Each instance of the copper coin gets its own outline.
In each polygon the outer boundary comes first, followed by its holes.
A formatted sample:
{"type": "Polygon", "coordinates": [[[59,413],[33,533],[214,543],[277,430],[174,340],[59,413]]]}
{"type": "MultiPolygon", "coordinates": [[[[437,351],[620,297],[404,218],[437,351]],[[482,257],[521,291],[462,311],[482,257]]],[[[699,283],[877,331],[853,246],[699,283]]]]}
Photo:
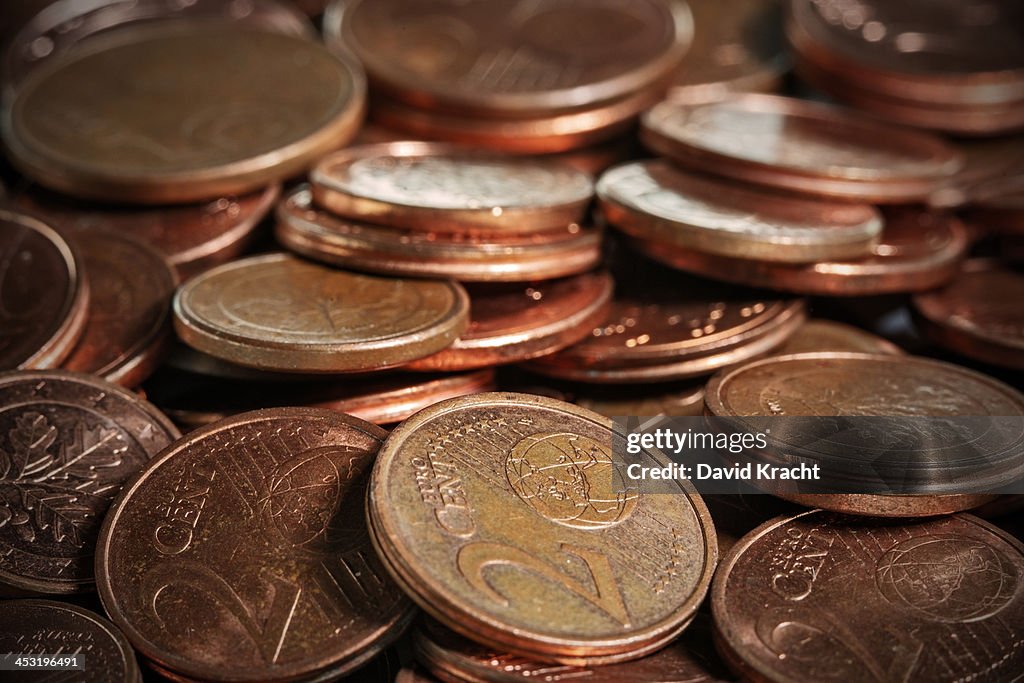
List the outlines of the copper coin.
{"type": "MultiPolygon", "coordinates": [[[[367,505],[374,543],[394,577],[429,614],[463,635],[491,647],[547,661],[585,665],[639,657],[671,641],[691,619],[706,590],[716,559],[715,541],[705,506],[688,483],[679,482],[679,495],[650,495],[634,489],[615,490],[611,443],[614,428],[610,420],[570,404],[527,394],[492,393],[445,401],[414,415],[391,432],[375,463],[367,505]]],[[[647,452],[641,456],[657,462],[664,456],[647,452]]]]}
{"type": "Polygon", "coordinates": [[[438,680],[424,670],[417,666],[410,668],[404,668],[399,671],[393,683],[438,683],[438,680]]]}
{"type": "Polygon", "coordinates": [[[80,258],[72,247],[50,227],[38,219],[0,207],[0,370],[19,368],[45,368],[58,366],[70,352],[81,335],[85,326],[88,289],[86,277],[83,273],[80,258]]]}
{"type": "Polygon", "coordinates": [[[1,132],[16,164],[29,176],[50,187],[83,197],[133,203],[192,202],[253,190],[304,170],[314,159],[352,138],[362,118],[365,86],[358,68],[330,54],[321,44],[300,37],[213,22],[184,24],[165,22],[114,31],[92,39],[66,55],[31,72],[19,89],[1,132]]]}
{"type": "Polygon", "coordinates": [[[394,279],[362,275],[327,268],[283,254],[267,254],[232,262],[201,274],[179,289],[174,300],[175,328],[182,340],[200,351],[239,365],[277,371],[304,372],[339,372],[377,369],[399,365],[436,352],[452,343],[467,327],[469,300],[463,288],[454,282],[394,279]]]}
{"type": "Polygon", "coordinates": [[[607,272],[599,271],[564,279],[525,285],[488,287],[478,286],[470,290],[470,324],[466,331],[449,347],[435,354],[408,364],[407,369],[433,371],[452,371],[519,362],[558,351],[589,335],[594,326],[601,323],[607,314],[612,295],[613,283],[607,272]]]}
{"type": "Polygon", "coordinates": [[[722,652],[732,667],[746,679],[787,683],[821,680],[844,682],[874,680],[919,682],[964,680],[1013,681],[1024,668],[1024,650],[1018,646],[1024,627],[1024,591],[1019,590],[1024,572],[1024,544],[975,516],[961,515],[900,525],[849,519],[817,510],[767,523],[743,539],[723,562],[716,576],[711,606],[722,652]]]}
{"type": "Polygon", "coordinates": [[[263,190],[239,196],[225,196],[202,204],[153,207],[131,207],[81,203],[35,189],[16,198],[18,204],[49,221],[64,232],[85,233],[98,230],[121,232],[147,242],[161,252],[176,271],[180,281],[240,255],[253,238],[257,227],[277,201],[281,186],[271,185],[263,190]]]}
{"type": "Polygon", "coordinates": [[[596,190],[602,210],[610,223],[634,237],[731,257],[798,263],[827,259],[855,258],[869,255],[882,229],[882,216],[870,205],[818,201],[783,196],[707,178],[677,170],[665,160],[629,162],[606,171],[597,182],[596,190]]]}
{"type": "Polygon", "coordinates": [[[149,458],[180,435],[177,430],[159,410],[123,389],[89,376],[58,371],[0,373],[0,579],[0,583],[18,590],[40,593],[70,593],[90,590],[93,583],[93,553],[102,517],[123,483],[143,468],[149,458]]]}
{"type": "Polygon", "coordinates": [[[693,44],[677,72],[667,98],[679,102],[693,103],[713,101],[733,92],[771,92],[778,88],[789,65],[785,50],[780,3],[758,0],[727,0],[718,2],[696,1],[690,3],[694,24],[693,44]]]}
{"type": "Polygon", "coordinates": [[[176,284],[176,277],[161,255],[142,243],[118,233],[97,231],[84,233],[76,237],[90,285],[90,294],[87,321],[83,335],[71,354],[61,365],[66,369],[98,375],[109,381],[129,387],[137,386],[154,370],[160,361],[171,331],[170,308],[176,284]]]}
{"type": "Polygon", "coordinates": [[[1001,205],[1004,197],[1015,190],[1024,186],[1024,135],[1011,138],[1000,138],[988,140],[959,141],[958,147],[964,156],[965,163],[961,170],[949,178],[944,186],[935,191],[928,199],[928,206],[935,208],[951,208],[974,203],[983,205],[987,208],[1024,208],[1024,201],[1018,201],[1017,205],[1001,205]]]}
{"type": "Polygon", "coordinates": [[[899,355],[905,353],[898,346],[883,338],[851,325],[823,319],[808,319],[800,326],[787,341],[773,351],[774,355],[789,355],[799,353],[830,351],[844,351],[864,353],[899,355]]]}
{"type": "Polygon", "coordinates": [[[307,186],[300,186],[278,205],[276,231],[278,241],[289,249],[313,259],[362,271],[399,276],[445,278],[468,282],[520,282],[555,278],[590,271],[600,263],[602,235],[598,229],[571,224],[543,233],[496,235],[464,234],[395,228],[341,219],[326,211],[317,210],[312,203],[312,194],[307,186]]]}
{"type": "Polygon", "coordinates": [[[132,649],[124,635],[108,620],[95,613],[78,606],[54,601],[32,600],[0,601],[0,652],[26,656],[43,655],[78,654],[84,659],[84,670],[56,673],[52,670],[21,671],[17,674],[9,673],[13,680],[28,682],[71,680],[81,683],[141,683],[142,677],[132,649]]]}
{"type": "Polygon", "coordinates": [[[897,129],[839,108],[801,100],[768,95],[744,94],[703,105],[687,106],[664,101],[643,115],[641,137],[647,146],[686,167],[785,190],[829,197],[877,203],[904,203],[924,199],[963,164],[962,155],[938,138],[922,132],[897,129]]]}
{"type": "Polygon", "coordinates": [[[320,161],[310,174],[316,204],[341,216],[404,228],[425,229],[437,232],[491,231],[503,234],[531,232],[559,229],[583,219],[593,193],[593,183],[589,176],[570,167],[545,161],[495,156],[447,145],[417,142],[402,142],[351,148],[333,154],[320,161]]]}
{"type": "Polygon", "coordinates": [[[657,84],[673,72],[688,48],[694,31],[688,4],[677,0],[636,0],[632,2],[568,3],[551,0],[524,5],[513,0],[429,0],[412,7],[400,0],[349,0],[332,2],[325,13],[324,28],[329,46],[355,53],[376,85],[393,95],[420,106],[514,116],[593,106],[657,84]]]}
{"type": "Polygon", "coordinates": [[[674,386],[661,386],[653,387],[645,385],[630,387],[618,385],[614,387],[589,386],[574,392],[571,397],[573,403],[610,418],[626,416],[699,416],[703,414],[704,384],[695,382],[680,382],[674,386]]]}
{"type": "Polygon", "coordinates": [[[653,259],[680,269],[707,277],[755,287],[765,287],[799,294],[833,296],[858,296],[929,290],[948,282],[955,274],[969,246],[967,231],[961,222],[949,215],[932,213],[909,207],[887,209],[885,216],[885,227],[872,257],[863,260],[827,261],[809,264],[783,264],[724,257],[693,250],[640,241],[633,243],[641,252],[653,259]]]}
{"type": "Polygon", "coordinates": [[[1024,292],[1024,273],[1001,264],[995,260],[975,259],[965,263],[955,278],[946,287],[914,296],[914,307],[921,317],[930,336],[943,345],[967,356],[998,365],[1024,369],[1024,292]]]}

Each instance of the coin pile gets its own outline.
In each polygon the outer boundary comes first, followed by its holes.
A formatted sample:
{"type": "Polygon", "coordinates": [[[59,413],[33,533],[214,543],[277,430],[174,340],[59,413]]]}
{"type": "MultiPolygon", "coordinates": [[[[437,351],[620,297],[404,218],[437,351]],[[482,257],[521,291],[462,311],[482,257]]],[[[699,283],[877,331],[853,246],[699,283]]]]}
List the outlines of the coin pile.
{"type": "MultiPolygon", "coordinates": [[[[1024,232],[1024,20],[1017,2],[786,0],[515,1],[509,0],[214,0],[58,1],[4,37],[0,219],[0,655],[85,654],[85,670],[37,673],[70,681],[560,681],[1016,681],[1024,670],[1022,495],[996,495],[1024,479],[1024,276],[1019,239],[1024,232]],[[775,418],[935,419],[937,433],[856,432],[754,456],[824,464],[852,485],[850,492],[808,493],[782,486],[703,496],[685,479],[631,486],[614,447],[627,437],[618,417],[672,415],[744,426],[775,418]],[[898,473],[923,495],[860,493],[870,475],[898,473]],[[322,41],[306,14],[321,12],[322,41]]],[[[664,466],[665,454],[645,447],[634,462],[664,466]]]]}

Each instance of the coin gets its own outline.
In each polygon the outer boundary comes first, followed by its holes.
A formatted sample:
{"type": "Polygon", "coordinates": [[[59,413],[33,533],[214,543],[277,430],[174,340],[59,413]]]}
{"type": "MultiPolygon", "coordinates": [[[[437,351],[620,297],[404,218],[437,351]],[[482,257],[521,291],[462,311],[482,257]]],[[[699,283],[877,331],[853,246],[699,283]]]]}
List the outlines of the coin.
{"type": "Polygon", "coordinates": [[[1024,311],[1020,305],[1024,294],[1024,277],[1021,273],[994,260],[974,259],[965,263],[955,278],[943,288],[914,296],[913,304],[929,336],[942,345],[972,358],[1002,366],[1024,369],[1024,311]]]}
{"type": "Polygon", "coordinates": [[[828,259],[856,258],[869,255],[882,229],[882,217],[869,205],[816,201],[778,195],[711,179],[677,170],[664,160],[628,162],[605,172],[598,181],[596,190],[600,205],[609,223],[637,238],[738,258],[797,263],[828,259]]]}
{"type": "Polygon", "coordinates": [[[475,234],[442,233],[387,227],[341,219],[328,212],[315,209],[308,186],[299,186],[278,205],[276,235],[282,245],[309,258],[366,272],[413,277],[449,278],[465,282],[519,282],[557,278],[593,270],[600,262],[602,238],[600,230],[573,224],[541,233],[479,236],[475,234]]]}
{"type": "Polygon", "coordinates": [[[688,168],[784,190],[873,203],[903,203],[922,200],[939,187],[944,178],[956,172],[963,164],[962,154],[938,138],[922,132],[898,129],[836,107],[772,95],[745,94],[732,96],[713,103],[689,106],[664,101],[647,112],[642,119],[641,140],[651,149],[688,168]]]}
{"type": "Polygon", "coordinates": [[[195,274],[239,256],[252,240],[257,227],[280,196],[280,186],[272,185],[259,191],[239,196],[225,196],[201,204],[152,207],[130,207],[77,202],[35,188],[16,197],[18,204],[68,233],[85,233],[97,230],[126,233],[148,243],[162,253],[183,281],[195,274]]]}
{"type": "Polygon", "coordinates": [[[588,175],[567,166],[544,161],[492,156],[443,144],[415,142],[402,142],[345,149],[320,161],[310,174],[315,204],[341,216],[392,226],[441,232],[489,231],[505,234],[559,229],[582,220],[593,193],[593,183],[588,175]]]}
{"type": "Polygon", "coordinates": [[[357,68],[336,57],[319,44],[300,37],[216,23],[151,22],[145,25],[122,29],[91,39],[66,55],[31,72],[19,89],[1,131],[15,163],[29,176],[50,187],[81,197],[133,203],[190,202],[256,189],[305,169],[315,158],[353,138],[362,116],[365,85],[357,68]]]}
{"type": "Polygon", "coordinates": [[[901,355],[904,351],[888,340],[853,326],[831,320],[819,319],[808,319],[797,329],[789,339],[771,353],[781,356],[802,353],[828,351],[845,351],[865,353],[901,355]]]}
{"type": "Polygon", "coordinates": [[[132,649],[126,638],[112,623],[95,613],[74,605],[47,600],[0,600],[0,651],[25,656],[75,654],[84,659],[84,670],[59,673],[52,671],[24,671],[13,675],[20,681],[73,680],[83,683],[141,683],[142,677],[132,649]]]}
{"type": "Polygon", "coordinates": [[[589,386],[574,391],[571,396],[572,402],[585,408],[610,418],[628,416],[701,416],[703,412],[704,390],[703,382],[697,382],[679,382],[675,386],[661,385],[654,387],[643,385],[632,387],[617,385],[613,387],[589,386]]]}
{"type": "Polygon", "coordinates": [[[57,371],[26,371],[0,373],[0,583],[12,589],[36,593],[71,593],[91,590],[93,582],[93,552],[103,515],[123,483],[141,469],[150,457],[179,436],[177,429],[156,408],[123,389],[87,375],[57,371]]]}
{"type": "Polygon", "coordinates": [[[819,262],[810,264],[784,264],[724,257],[690,249],[671,247],[646,241],[634,241],[634,246],[649,258],[694,274],[749,286],[770,288],[798,294],[832,296],[860,296],[929,290],[942,285],[953,278],[969,246],[967,231],[961,222],[950,215],[926,212],[913,207],[891,207],[884,213],[885,227],[872,257],[860,260],[819,262]]]}
{"type": "Polygon", "coordinates": [[[178,290],[174,300],[175,328],[183,341],[200,351],[242,366],[289,372],[338,372],[377,369],[399,365],[436,352],[452,343],[467,327],[469,300],[464,290],[454,282],[394,279],[354,274],[301,261],[285,254],[270,254],[234,261],[197,276],[178,290]]]}
{"type": "Polygon", "coordinates": [[[329,669],[335,676],[360,665],[394,640],[412,616],[412,606],[393,585],[371,549],[362,512],[363,496],[371,463],[386,432],[361,420],[325,410],[293,408],[250,412],[196,431],[164,450],[118,499],[104,522],[97,558],[98,587],[105,609],[143,656],[186,678],[213,680],[293,680],[329,669]]]}
{"type": "Polygon", "coordinates": [[[784,683],[827,679],[832,681],[895,680],[916,682],[972,679],[996,681],[1012,681],[1024,667],[1024,650],[1016,646],[1024,629],[1024,593],[1019,588],[1024,571],[1024,546],[1008,534],[975,517],[963,515],[899,524],[844,518],[819,510],[767,523],[744,538],[724,561],[715,578],[711,604],[720,647],[731,667],[746,678],[784,683]]]}
{"type": "Polygon", "coordinates": [[[325,14],[324,29],[328,44],[338,51],[352,51],[363,63],[375,86],[391,95],[425,108],[442,108],[495,115],[516,116],[587,107],[656,86],[674,71],[688,48],[694,31],[688,4],[677,0],[642,0],[593,4],[538,3],[526,6],[512,0],[461,1],[432,0],[410,7],[400,0],[331,2],[325,14]]]}
{"type": "Polygon", "coordinates": [[[90,296],[85,331],[70,356],[61,365],[65,369],[94,374],[115,383],[130,387],[138,386],[154,369],[160,361],[171,331],[170,306],[176,283],[175,276],[161,255],[143,243],[114,232],[97,231],[80,234],[76,239],[90,284],[90,296]]]}
{"type": "MultiPolygon", "coordinates": [[[[560,401],[523,394],[495,393],[449,400],[417,413],[391,432],[375,463],[367,505],[373,540],[393,576],[425,611],[452,629],[490,647],[546,661],[586,665],[639,657],[671,641],[691,621],[715,566],[716,548],[706,509],[689,483],[677,482],[678,495],[649,495],[635,489],[616,490],[612,477],[618,466],[612,459],[613,424],[604,417],[560,401]]],[[[647,452],[640,457],[658,462],[662,456],[647,452]]]]}
{"type": "Polygon", "coordinates": [[[470,324],[466,331],[449,347],[435,354],[408,364],[407,370],[446,371],[470,369],[523,361],[555,352],[580,340],[605,319],[612,296],[613,282],[606,272],[598,271],[569,278],[525,285],[503,286],[478,286],[470,289],[470,324]]]}
{"type": "Polygon", "coordinates": [[[44,368],[57,366],[70,353],[85,327],[88,296],[87,280],[82,271],[80,258],[72,247],[50,227],[36,218],[0,207],[0,370],[19,368],[44,368]]]}

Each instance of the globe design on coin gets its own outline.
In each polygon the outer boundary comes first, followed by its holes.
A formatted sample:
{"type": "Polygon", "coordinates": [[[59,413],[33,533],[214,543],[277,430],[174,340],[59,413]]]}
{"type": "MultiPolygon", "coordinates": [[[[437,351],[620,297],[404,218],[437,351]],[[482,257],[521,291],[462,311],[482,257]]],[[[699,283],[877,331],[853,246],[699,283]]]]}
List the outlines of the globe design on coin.
{"type": "Polygon", "coordinates": [[[912,538],[900,543],[880,557],[876,567],[876,579],[880,590],[889,601],[915,610],[941,622],[964,622],[984,619],[998,612],[1010,602],[1019,584],[1018,578],[1012,566],[1001,561],[995,550],[984,543],[956,536],[912,538]]]}
{"type": "Polygon", "coordinates": [[[558,524],[581,529],[598,529],[612,526],[626,520],[636,508],[638,495],[636,489],[613,490],[615,483],[626,480],[606,447],[589,438],[569,433],[548,433],[529,436],[518,442],[508,456],[505,463],[506,475],[514,492],[540,515],[558,524]]]}

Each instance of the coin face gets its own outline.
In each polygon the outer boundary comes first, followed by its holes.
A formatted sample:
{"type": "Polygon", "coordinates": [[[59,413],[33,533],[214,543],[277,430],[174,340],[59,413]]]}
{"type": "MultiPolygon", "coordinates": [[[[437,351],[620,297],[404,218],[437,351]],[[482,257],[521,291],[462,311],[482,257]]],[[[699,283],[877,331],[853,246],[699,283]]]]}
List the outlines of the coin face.
{"type": "Polygon", "coordinates": [[[411,6],[399,0],[332,2],[324,19],[325,31],[332,46],[353,51],[376,82],[391,94],[420,105],[519,115],[588,106],[650,87],[669,75],[682,59],[693,35],[692,21],[687,3],[674,0],[609,1],[596,3],[545,2],[525,6],[512,0],[432,0],[411,6]]]}
{"type": "Polygon", "coordinates": [[[357,69],[306,38],[209,22],[205,24],[170,22],[121,30],[89,40],[66,57],[40,67],[20,86],[2,134],[17,166],[40,183],[76,196],[124,202],[157,203],[197,201],[254,189],[302,171],[316,157],[352,138],[363,113],[364,84],[357,69]]]}
{"type": "Polygon", "coordinates": [[[56,367],[71,351],[81,334],[85,324],[88,287],[82,271],[80,258],[64,239],[48,226],[35,218],[0,208],[0,369],[56,367]]]}
{"type": "Polygon", "coordinates": [[[83,670],[60,674],[37,672],[40,678],[34,679],[32,673],[24,672],[18,675],[20,680],[60,679],[64,676],[85,683],[138,683],[143,679],[131,647],[124,635],[111,623],[97,614],[75,605],[53,601],[34,600],[7,600],[0,602],[0,651],[24,655],[69,653],[82,654],[85,660],[83,670]]]}
{"type": "Polygon", "coordinates": [[[94,374],[124,386],[136,386],[155,369],[171,330],[170,306],[176,283],[175,275],[160,254],[144,244],[119,233],[107,232],[87,232],[76,237],[90,285],[90,295],[86,325],[83,335],[71,354],[62,364],[65,369],[94,374]]]}
{"type": "Polygon", "coordinates": [[[593,183],[588,175],[568,166],[549,161],[496,157],[436,143],[399,142],[346,149],[323,159],[310,174],[315,203],[342,216],[398,227],[428,229],[439,232],[492,231],[503,233],[532,232],[563,228],[582,219],[593,193],[593,183]]]}
{"type": "Polygon", "coordinates": [[[952,680],[981,675],[979,680],[1013,680],[1024,667],[1024,652],[1014,646],[1024,628],[1024,593],[1019,589],[1024,570],[1024,546],[1007,533],[975,517],[963,515],[899,524],[865,521],[814,511],[767,523],[741,540],[722,564],[716,576],[712,599],[714,621],[722,648],[733,668],[752,678],[790,683],[809,680],[864,681],[867,674],[881,680],[925,681],[952,680]]]}
{"type": "Polygon", "coordinates": [[[609,170],[600,177],[596,190],[601,207],[610,223],[637,237],[734,257],[778,261],[804,262],[830,258],[854,258],[868,255],[882,228],[882,217],[873,207],[865,205],[811,201],[758,191],[680,171],[666,161],[641,161],[628,163],[609,170]]]}
{"type": "Polygon", "coordinates": [[[903,350],[888,340],[851,325],[824,319],[809,319],[802,324],[785,343],[773,351],[774,355],[787,355],[799,353],[830,351],[844,351],[877,354],[904,354],[903,350]]]}
{"type": "Polygon", "coordinates": [[[251,412],[192,433],[164,451],[122,495],[105,521],[97,559],[98,586],[105,609],[143,655],[179,675],[193,679],[292,680],[330,669],[337,674],[358,665],[395,639],[412,615],[411,605],[388,578],[370,546],[362,505],[370,465],[386,432],[356,418],[325,410],[293,408],[251,412]]]}
{"type": "Polygon", "coordinates": [[[193,348],[230,362],[263,369],[299,372],[332,372],[376,369],[397,365],[441,350],[461,334],[468,323],[468,297],[462,287],[452,282],[396,279],[354,274],[309,263],[284,254],[271,254],[235,261],[202,274],[179,289],[174,300],[175,327],[180,337],[193,348]]]}
{"type": "Polygon", "coordinates": [[[143,468],[150,458],[180,435],[177,430],[156,408],[123,389],[89,376],[58,371],[6,372],[0,376],[0,518],[0,583],[25,591],[44,593],[70,593],[90,590],[93,583],[93,553],[103,516],[123,483],[143,468]]]}
{"type": "Polygon", "coordinates": [[[691,618],[701,600],[716,560],[716,546],[705,508],[698,495],[682,482],[676,495],[648,495],[636,489],[615,490],[611,420],[574,406],[537,395],[494,393],[445,401],[415,415],[392,431],[375,464],[367,505],[374,541],[394,577],[427,612],[461,634],[502,650],[564,663],[606,662],[639,656],[673,639],[691,618]]]}

